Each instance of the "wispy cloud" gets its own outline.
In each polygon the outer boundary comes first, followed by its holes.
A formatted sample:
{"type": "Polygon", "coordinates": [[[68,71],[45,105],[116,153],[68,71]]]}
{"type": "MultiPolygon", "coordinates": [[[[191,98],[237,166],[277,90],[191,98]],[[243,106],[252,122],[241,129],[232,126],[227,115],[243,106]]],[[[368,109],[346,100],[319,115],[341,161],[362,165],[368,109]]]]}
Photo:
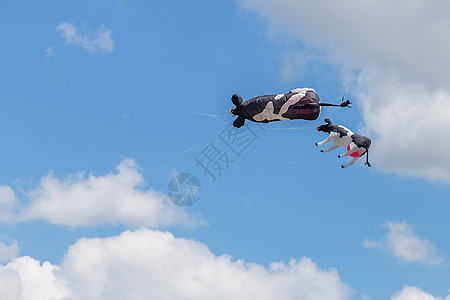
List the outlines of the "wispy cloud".
{"type": "Polygon", "coordinates": [[[44,262],[41,266],[39,261],[29,257],[19,257],[4,267],[0,265],[0,275],[4,281],[10,281],[9,294],[16,296],[4,299],[106,299],[110,300],[127,299],[193,299],[197,300],[218,299],[281,299],[308,299],[347,300],[352,292],[351,288],[342,282],[336,270],[321,270],[310,258],[293,259],[288,263],[274,262],[266,266],[234,259],[228,255],[215,256],[205,244],[187,239],[174,237],[171,233],[143,228],[135,231],[126,231],[117,236],[106,238],[82,238],[69,248],[59,266],[44,262]]]}
{"type": "Polygon", "coordinates": [[[61,35],[66,41],[67,44],[79,46],[87,50],[92,51],[102,51],[110,53],[114,50],[114,42],[112,37],[111,30],[107,28],[102,25],[93,34],[84,24],[80,30],[70,23],[65,22],[61,23],[57,26],[57,30],[60,31],[61,35]]]}
{"type": "Polygon", "coordinates": [[[49,46],[49,47],[44,50],[44,51],[46,54],[47,58],[49,58],[53,56],[54,54],[54,48],[53,46],[49,46]]]}
{"type": "Polygon", "coordinates": [[[383,226],[389,230],[385,238],[379,241],[364,240],[363,245],[368,248],[375,248],[377,247],[386,250],[394,256],[408,263],[416,262],[432,266],[437,266],[444,260],[436,254],[437,247],[432,243],[426,239],[417,237],[414,233],[412,227],[404,221],[402,222],[396,222],[386,221],[383,226]]]}
{"type": "Polygon", "coordinates": [[[145,226],[158,227],[172,225],[194,226],[203,223],[202,219],[189,215],[185,210],[171,203],[164,194],[148,189],[139,188],[143,185],[144,180],[135,161],[131,159],[125,159],[116,167],[116,171],[103,176],[95,176],[91,174],[87,176],[82,172],[59,179],[51,175],[41,178],[39,186],[27,194],[28,200],[25,204],[20,204],[12,189],[7,186],[0,187],[0,209],[3,205],[4,210],[0,210],[0,221],[7,222],[19,222],[35,220],[43,220],[53,224],[72,226],[89,226],[103,224],[123,224],[133,226],[145,226]]]}
{"type": "Polygon", "coordinates": [[[369,248],[373,248],[382,246],[380,242],[372,241],[367,239],[366,238],[363,242],[364,247],[369,248]]]}
{"type": "Polygon", "coordinates": [[[19,254],[19,248],[18,243],[16,240],[12,240],[8,238],[6,239],[9,241],[2,241],[0,238],[0,262],[5,262],[9,261],[14,258],[19,254]]]}
{"type": "Polygon", "coordinates": [[[15,194],[15,192],[8,186],[0,186],[0,222],[6,223],[10,223],[13,222],[17,207],[19,201],[15,194]]]}

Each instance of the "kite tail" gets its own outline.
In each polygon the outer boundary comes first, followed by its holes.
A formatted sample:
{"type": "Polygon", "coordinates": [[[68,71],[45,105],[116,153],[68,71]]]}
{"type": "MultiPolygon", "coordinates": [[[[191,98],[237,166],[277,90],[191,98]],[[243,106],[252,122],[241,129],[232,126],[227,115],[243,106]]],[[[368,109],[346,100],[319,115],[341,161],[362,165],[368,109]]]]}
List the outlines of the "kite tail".
{"type": "Polygon", "coordinates": [[[348,100],[344,101],[340,104],[335,104],[325,103],[319,102],[321,103],[306,103],[295,105],[294,104],[293,108],[300,109],[308,109],[316,107],[325,106],[342,107],[346,107],[351,108],[350,104],[352,103],[348,100]]]}
{"type": "Polygon", "coordinates": [[[371,164],[369,162],[369,151],[367,148],[366,153],[366,161],[365,165],[369,167],[371,167],[371,164]]]}
{"type": "Polygon", "coordinates": [[[351,108],[350,104],[352,103],[348,100],[344,101],[343,100],[341,104],[335,104],[323,103],[319,103],[319,106],[328,106],[343,107],[347,107],[351,108]]]}

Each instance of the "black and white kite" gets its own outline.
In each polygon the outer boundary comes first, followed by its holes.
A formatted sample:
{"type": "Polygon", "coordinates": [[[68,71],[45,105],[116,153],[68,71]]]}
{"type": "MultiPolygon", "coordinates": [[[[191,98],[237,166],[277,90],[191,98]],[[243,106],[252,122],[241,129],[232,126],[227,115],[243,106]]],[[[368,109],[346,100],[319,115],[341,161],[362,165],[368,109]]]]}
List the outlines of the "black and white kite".
{"type": "Polygon", "coordinates": [[[275,121],[298,119],[311,120],[316,120],[320,114],[321,106],[328,106],[349,107],[350,101],[344,101],[339,105],[335,104],[321,103],[318,94],[311,88],[297,88],[284,94],[272,95],[264,95],[250,99],[244,102],[240,95],[234,94],[231,99],[235,106],[229,112],[238,118],[233,122],[233,126],[240,127],[244,125],[246,119],[256,122],[268,123],[275,121]]]}
{"type": "Polygon", "coordinates": [[[371,144],[371,140],[367,137],[354,133],[347,128],[341,125],[337,125],[333,124],[329,118],[325,119],[326,124],[316,127],[317,131],[321,131],[329,134],[329,136],[324,140],[320,142],[316,143],[316,146],[320,146],[331,141],[334,142],[332,146],[326,149],[321,150],[321,152],[328,152],[333,150],[339,147],[346,147],[347,151],[344,153],[337,156],[340,158],[350,156],[353,158],[351,161],[344,165],[341,165],[342,168],[346,168],[346,167],[355,163],[357,159],[367,153],[365,165],[370,166],[368,155],[369,148],[371,144]]]}

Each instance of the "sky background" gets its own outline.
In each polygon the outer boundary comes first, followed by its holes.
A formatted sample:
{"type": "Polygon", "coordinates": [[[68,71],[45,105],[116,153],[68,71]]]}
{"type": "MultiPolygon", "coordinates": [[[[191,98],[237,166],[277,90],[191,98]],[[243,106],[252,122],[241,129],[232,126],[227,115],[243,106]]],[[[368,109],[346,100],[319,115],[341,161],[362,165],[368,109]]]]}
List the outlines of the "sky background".
{"type": "Polygon", "coordinates": [[[448,155],[450,128],[450,76],[449,3],[445,1],[294,1],[286,0],[146,1],[118,0],[114,1],[2,1],[0,9],[0,299],[273,299],[450,300],[450,277],[449,200],[450,162],[448,155]],[[352,109],[324,108],[318,121],[293,120],[259,125],[248,121],[238,132],[231,130],[231,95],[238,92],[245,100],[264,94],[277,94],[301,87],[314,88],[323,102],[339,103],[342,95],[353,102],[352,109]],[[371,168],[364,167],[365,156],[344,170],[339,166],[350,159],[336,157],[344,148],[322,154],[314,144],[325,139],[327,135],[314,129],[326,118],[371,138],[370,158],[371,168]],[[191,173],[202,182],[201,199],[186,209],[173,204],[167,195],[168,183],[177,172],[191,173]],[[206,171],[195,162],[214,150],[223,169],[206,171]],[[241,144],[229,145],[234,133],[243,138],[241,144]]]}

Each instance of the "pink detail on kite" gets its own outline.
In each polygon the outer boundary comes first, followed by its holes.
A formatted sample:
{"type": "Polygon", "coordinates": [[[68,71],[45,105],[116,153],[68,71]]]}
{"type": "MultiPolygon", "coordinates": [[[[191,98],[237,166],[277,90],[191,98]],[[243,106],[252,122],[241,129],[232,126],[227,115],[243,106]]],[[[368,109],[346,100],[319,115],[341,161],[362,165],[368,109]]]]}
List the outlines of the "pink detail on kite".
{"type": "MultiPolygon", "coordinates": [[[[354,152],[349,155],[352,157],[357,157],[359,155],[358,151],[354,152]]],[[[347,146],[347,151],[351,150],[350,149],[350,145],[347,146]]]]}

